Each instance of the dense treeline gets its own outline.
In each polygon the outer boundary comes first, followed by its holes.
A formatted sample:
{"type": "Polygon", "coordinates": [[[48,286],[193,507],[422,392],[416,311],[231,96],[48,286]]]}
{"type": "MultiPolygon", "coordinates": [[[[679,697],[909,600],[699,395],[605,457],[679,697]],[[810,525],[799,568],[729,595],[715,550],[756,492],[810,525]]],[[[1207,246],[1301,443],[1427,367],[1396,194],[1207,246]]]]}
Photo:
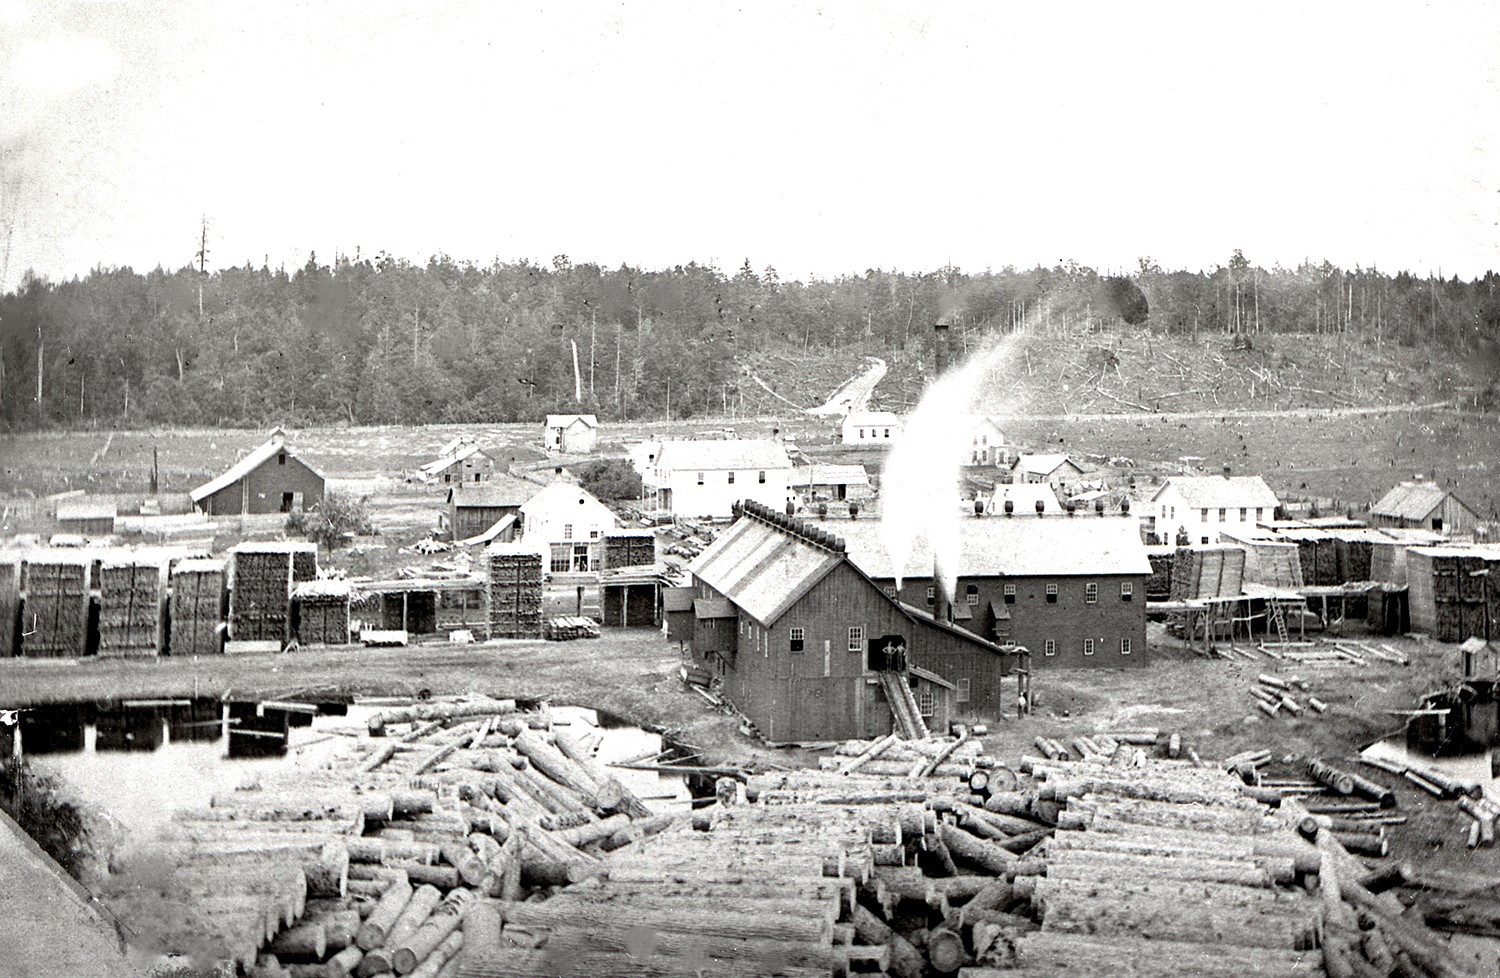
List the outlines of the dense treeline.
{"type": "Polygon", "coordinates": [[[1386,343],[1431,344],[1458,352],[1500,338],[1500,296],[1495,272],[1470,282],[1309,264],[1293,269],[1257,267],[1236,251],[1227,264],[1210,272],[1165,271],[1146,258],[1130,276],[1106,276],[1078,264],[969,273],[950,268],[924,273],[870,271],[829,280],[782,281],[772,267],[756,272],[748,261],[734,274],[694,263],[659,271],[577,264],[560,255],[547,267],[523,261],[479,266],[436,255],[424,267],[384,257],[320,263],[314,255],[296,272],[246,267],[216,271],[100,269],[83,278],[54,284],[29,275],[18,289],[0,298],[0,422],[12,428],[109,424],[405,423],[527,420],[553,410],[589,410],[610,418],[684,417],[714,411],[741,380],[736,364],[762,350],[832,348],[919,354],[930,341],[929,323],[944,320],[965,332],[1006,331],[1023,326],[1073,330],[1118,323],[1165,332],[1344,332],[1386,343]],[[575,343],[582,398],[575,401],[575,343]]]}

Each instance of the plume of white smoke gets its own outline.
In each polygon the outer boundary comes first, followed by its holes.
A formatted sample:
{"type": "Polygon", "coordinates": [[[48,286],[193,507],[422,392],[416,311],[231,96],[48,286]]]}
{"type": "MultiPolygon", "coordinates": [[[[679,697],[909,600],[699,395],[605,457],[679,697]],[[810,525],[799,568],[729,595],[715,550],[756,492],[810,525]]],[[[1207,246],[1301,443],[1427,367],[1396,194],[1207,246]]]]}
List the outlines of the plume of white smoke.
{"type": "Polygon", "coordinates": [[[959,489],[959,469],[969,461],[972,431],[980,416],[1005,413],[1008,399],[998,388],[1017,342],[1014,332],[986,342],[960,366],[935,379],[907,420],[902,437],[887,459],[882,475],[881,539],[893,562],[899,587],[906,563],[918,540],[925,539],[931,547],[937,567],[935,584],[953,601],[959,564],[961,499],[959,489]]]}

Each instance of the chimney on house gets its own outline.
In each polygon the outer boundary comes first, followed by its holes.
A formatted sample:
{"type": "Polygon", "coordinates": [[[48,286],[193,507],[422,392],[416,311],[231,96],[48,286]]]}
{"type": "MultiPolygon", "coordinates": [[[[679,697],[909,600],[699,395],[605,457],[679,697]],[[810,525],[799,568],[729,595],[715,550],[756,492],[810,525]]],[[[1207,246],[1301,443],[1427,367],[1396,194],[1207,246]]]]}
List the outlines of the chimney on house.
{"type": "Polygon", "coordinates": [[[935,346],[935,365],[934,378],[940,377],[948,369],[949,355],[948,343],[949,339],[949,325],[944,323],[939,323],[933,325],[935,346]]]}
{"type": "Polygon", "coordinates": [[[941,570],[935,558],[934,560],[933,571],[933,584],[934,596],[933,615],[935,620],[945,623],[951,623],[952,617],[950,603],[943,587],[941,570]]]}

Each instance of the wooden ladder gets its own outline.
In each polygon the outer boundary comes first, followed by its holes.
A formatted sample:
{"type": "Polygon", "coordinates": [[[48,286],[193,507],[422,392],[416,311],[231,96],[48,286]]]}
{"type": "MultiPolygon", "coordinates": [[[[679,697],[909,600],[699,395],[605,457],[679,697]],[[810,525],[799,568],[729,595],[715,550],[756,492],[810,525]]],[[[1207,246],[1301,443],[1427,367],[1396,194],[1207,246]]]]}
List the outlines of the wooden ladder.
{"type": "Polygon", "coordinates": [[[1280,643],[1285,644],[1289,639],[1287,624],[1282,603],[1274,598],[1269,601],[1271,619],[1276,629],[1280,643]]]}

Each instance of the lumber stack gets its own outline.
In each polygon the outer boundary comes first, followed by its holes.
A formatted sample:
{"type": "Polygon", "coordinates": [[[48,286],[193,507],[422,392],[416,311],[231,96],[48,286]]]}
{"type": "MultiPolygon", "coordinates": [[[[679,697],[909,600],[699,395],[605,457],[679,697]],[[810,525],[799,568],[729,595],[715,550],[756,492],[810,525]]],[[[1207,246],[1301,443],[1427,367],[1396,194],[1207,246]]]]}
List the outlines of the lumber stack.
{"type": "Polygon", "coordinates": [[[1201,546],[1180,548],[1175,552],[1171,578],[1170,600],[1178,601],[1238,595],[1242,593],[1246,556],[1245,550],[1236,546],[1201,546]]]}
{"type": "Polygon", "coordinates": [[[290,600],[292,577],[292,551],[288,545],[275,543],[242,543],[232,550],[231,599],[229,637],[235,641],[263,642],[268,641],[285,642],[289,636],[290,600]]]}
{"type": "Polygon", "coordinates": [[[599,624],[589,617],[564,616],[547,619],[543,626],[543,638],[553,641],[563,641],[584,638],[598,639],[601,635],[599,624]]]}
{"type": "Polygon", "coordinates": [[[293,583],[297,584],[314,581],[318,578],[318,552],[316,543],[293,542],[288,544],[290,550],[292,563],[291,570],[293,583]]]}
{"type": "Polygon", "coordinates": [[[171,654],[181,656],[220,654],[223,650],[226,588],[226,566],[224,561],[209,559],[181,560],[172,567],[170,578],[170,632],[169,647],[171,654]]]}
{"type": "Polygon", "coordinates": [[[160,562],[147,559],[103,561],[98,569],[99,613],[99,656],[154,656],[160,653],[162,644],[163,578],[164,568],[160,562]]]}
{"type": "Polygon", "coordinates": [[[487,624],[491,638],[537,638],[542,634],[543,554],[535,548],[520,544],[493,544],[486,550],[484,559],[486,578],[485,594],[487,624]]]}
{"type": "Polygon", "coordinates": [[[650,566],[656,564],[656,542],[654,533],[648,529],[635,532],[621,531],[607,532],[604,538],[604,569],[650,566]]]}
{"type": "Polygon", "coordinates": [[[314,644],[341,645],[350,643],[350,587],[347,582],[336,580],[316,580],[297,584],[293,593],[297,616],[297,636],[302,645],[314,644]]]}
{"type": "Polygon", "coordinates": [[[1412,630],[1427,633],[1439,641],[1458,642],[1485,632],[1484,577],[1472,576],[1492,565],[1499,565],[1492,551],[1481,548],[1462,548],[1455,546],[1409,547],[1406,558],[1409,607],[1412,630]]]}
{"type": "Polygon", "coordinates": [[[18,629],[18,618],[20,611],[20,562],[12,557],[0,557],[0,658],[13,657],[19,652],[16,640],[18,629]]]}
{"type": "Polygon", "coordinates": [[[23,570],[25,590],[21,652],[27,657],[79,657],[85,654],[89,603],[89,561],[84,556],[50,555],[27,558],[23,570]]]}

